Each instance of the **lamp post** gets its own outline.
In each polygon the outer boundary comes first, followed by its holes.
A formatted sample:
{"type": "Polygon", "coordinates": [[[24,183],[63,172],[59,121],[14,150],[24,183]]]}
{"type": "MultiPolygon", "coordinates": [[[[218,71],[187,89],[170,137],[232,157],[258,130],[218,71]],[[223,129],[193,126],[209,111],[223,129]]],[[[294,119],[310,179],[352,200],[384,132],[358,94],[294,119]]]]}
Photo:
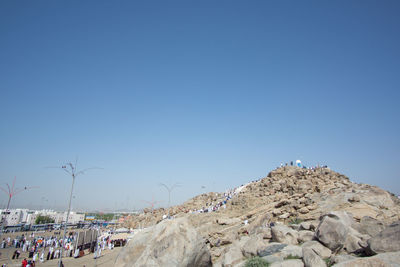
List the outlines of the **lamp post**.
{"type": "Polygon", "coordinates": [[[151,213],[153,214],[153,212],[155,204],[159,203],[159,202],[154,200],[154,195],[152,198],[152,201],[141,200],[144,202],[150,205],[151,209],[151,213]]]}
{"type": "Polygon", "coordinates": [[[83,174],[87,171],[93,169],[101,169],[94,167],[85,169],[81,171],[77,171],[76,164],[77,166],[77,162],[75,162],[75,165],[71,163],[67,163],[67,164],[61,167],[56,167],[54,168],[59,168],[63,170],[69,174],[72,178],[71,193],[70,191],[69,203],[65,221],[63,237],[62,242],[60,257],[59,263],[59,267],[63,266],[62,265],[62,260],[63,252],[65,244],[64,243],[66,235],[67,227],[68,222],[71,209],[71,205],[75,180],[75,179],[78,175],[83,174]]]}
{"type": "Polygon", "coordinates": [[[170,187],[163,183],[160,183],[160,187],[161,186],[165,187],[168,192],[168,220],[170,217],[170,205],[171,193],[173,189],[181,185],[178,183],[176,183],[170,187]]]}
{"type": "MultiPolygon", "coordinates": [[[[7,206],[5,213],[6,217],[9,213],[9,209],[12,197],[26,190],[32,189],[35,188],[39,188],[37,187],[25,187],[20,189],[16,188],[15,187],[16,178],[15,176],[11,188],[10,186],[7,182],[6,186],[7,184],[7,191],[5,188],[1,187],[0,188],[8,197],[8,201],[7,206]]],[[[5,217],[1,213],[1,219],[0,224],[1,222],[1,228],[0,235],[2,234],[3,230],[5,217]]]]}

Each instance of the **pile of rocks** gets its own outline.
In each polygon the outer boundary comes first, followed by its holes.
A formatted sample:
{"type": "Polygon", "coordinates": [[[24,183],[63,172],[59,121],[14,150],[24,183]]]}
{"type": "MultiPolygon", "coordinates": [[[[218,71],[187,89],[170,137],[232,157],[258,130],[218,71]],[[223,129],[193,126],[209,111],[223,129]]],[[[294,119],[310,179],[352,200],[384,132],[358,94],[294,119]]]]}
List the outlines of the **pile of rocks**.
{"type": "Polygon", "coordinates": [[[268,236],[258,234],[241,236],[233,242],[231,246],[224,249],[225,253],[215,262],[214,266],[242,266],[248,257],[260,256],[273,266],[352,266],[389,266],[400,263],[400,221],[385,226],[382,222],[370,217],[363,217],[360,222],[355,221],[350,213],[343,211],[334,211],[324,215],[317,221],[286,225],[278,223],[270,227],[265,225],[265,231],[272,233],[268,236]]]}
{"type": "MultiPolygon", "coordinates": [[[[242,266],[247,259],[256,256],[262,257],[274,266],[325,266],[335,264],[336,266],[388,266],[393,262],[400,263],[400,204],[398,198],[386,191],[374,186],[353,183],[345,176],[326,168],[310,170],[290,166],[276,169],[260,180],[248,184],[228,202],[225,209],[209,213],[187,213],[188,210],[200,208],[211,201],[217,201],[222,194],[213,193],[201,195],[179,206],[172,208],[170,212],[176,219],[163,221],[162,216],[167,211],[158,210],[137,216],[130,222],[135,224],[139,222],[154,225],[150,231],[157,233],[159,227],[176,227],[175,222],[191,231],[179,231],[180,237],[174,235],[170,236],[171,240],[186,240],[191,243],[204,244],[204,246],[196,245],[209,253],[210,261],[202,260],[202,266],[242,266]],[[195,241],[191,241],[195,235],[195,241]]],[[[178,242],[168,242],[158,249],[157,236],[141,237],[137,235],[129,244],[140,244],[141,240],[155,240],[148,243],[140,256],[141,262],[152,263],[151,257],[161,260],[161,251],[173,248],[175,243],[179,245],[176,250],[195,255],[175,258],[176,264],[170,266],[189,266],[183,258],[197,258],[197,249],[190,252],[178,242]],[[150,259],[144,261],[143,252],[150,259]],[[156,255],[151,256],[153,251],[158,251],[156,255]]],[[[115,265],[118,266],[135,266],[135,260],[130,259],[131,265],[115,265]]],[[[134,251],[141,251],[136,247],[134,251]]]]}

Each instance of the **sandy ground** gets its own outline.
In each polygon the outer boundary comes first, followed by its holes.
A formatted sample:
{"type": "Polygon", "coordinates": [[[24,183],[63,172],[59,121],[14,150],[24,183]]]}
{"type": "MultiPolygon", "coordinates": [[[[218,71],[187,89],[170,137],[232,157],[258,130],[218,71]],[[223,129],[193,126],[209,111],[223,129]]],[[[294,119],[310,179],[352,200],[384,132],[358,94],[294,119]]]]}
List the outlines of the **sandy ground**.
{"type": "MultiPolygon", "coordinates": [[[[101,254],[101,256],[96,259],[93,258],[94,254],[90,252],[88,255],[88,250],[85,250],[85,256],[78,258],[69,257],[67,258],[63,258],[63,262],[65,267],[92,267],[96,266],[105,267],[112,267],[118,255],[121,251],[123,247],[115,247],[114,249],[110,250],[106,248],[101,254]]],[[[28,259],[28,252],[22,252],[22,248],[19,248],[21,254],[18,260],[12,260],[12,256],[16,248],[7,248],[5,249],[0,249],[0,265],[5,264],[9,267],[20,267],[23,259],[26,258],[28,259]]],[[[52,259],[54,260],[44,261],[42,264],[39,260],[36,264],[36,266],[41,267],[54,267],[58,266],[59,259],[52,259]]],[[[127,234],[118,234],[114,236],[113,235],[112,239],[122,238],[126,238],[127,234]]],[[[1,239],[8,236],[13,237],[22,234],[20,233],[13,234],[6,234],[1,237],[1,239]]],[[[54,233],[50,232],[40,233],[41,236],[50,236],[54,233]]]]}

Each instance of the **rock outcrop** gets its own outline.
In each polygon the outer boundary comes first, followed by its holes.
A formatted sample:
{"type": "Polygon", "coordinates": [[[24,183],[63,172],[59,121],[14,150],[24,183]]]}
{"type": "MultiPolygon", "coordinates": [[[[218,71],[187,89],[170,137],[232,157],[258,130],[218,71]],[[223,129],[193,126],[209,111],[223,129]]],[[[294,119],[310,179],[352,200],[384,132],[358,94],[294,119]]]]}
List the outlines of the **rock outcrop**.
{"type": "Polygon", "coordinates": [[[387,253],[383,253],[375,256],[370,257],[356,258],[341,262],[337,264],[333,265],[333,267],[351,267],[362,266],[381,267],[379,266],[386,267],[396,267],[400,265],[400,252],[391,252],[387,253]]]}
{"type": "Polygon", "coordinates": [[[368,240],[368,253],[373,255],[375,254],[387,252],[391,252],[400,251],[400,221],[397,221],[386,228],[377,235],[368,240]]]}
{"type": "Polygon", "coordinates": [[[129,242],[130,252],[126,251],[119,256],[118,262],[125,266],[125,262],[135,262],[135,266],[158,264],[181,266],[190,266],[194,263],[198,266],[206,266],[212,262],[213,266],[242,266],[247,259],[256,255],[276,266],[324,266],[334,264],[341,266],[358,266],[356,265],[338,265],[362,262],[367,263],[387,263],[398,257],[396,253],[400,250],[399,223],[394,223],[400,220],[400,200],[390,193],[375,186],[353,183],[345,176],[326,168],[319,168],[311,170],[288,166],[271,171],[266,177],[241,186],[225,193],[209,193],[200,195],[178,206],[172,207],[169,212],[176,219],[164,221],[162,217],[167,213],[166,209],[149,210],[133,218],[127,226],[147,226],[156,225],[151,232],[144,232],[129,242]],[[174,222],[188,228],[187,233],[178,230],[179,226],[173,226],[174,222]],[[164,256],[174,246],[179,252],[171,253],[169,259],[164,256]],[[178,241],[172,244],[167,242],[171,236],[176,236],[178,241]],[[172,224],[167,229],[177,229],[163,231],[165,224],[172,224]],[[157,235],[164,236],[163,242],[158,242],[157,235]],[[370,258],[365,256],[379,254],[370,258]],[[194,252],[192,244],[196,244],[194,252]]]}
{"type": "Polygon", "coordinates": [[[176,220],[166,220],[153,227],[147,229],[135,235],[133,239],[129,241],[127,246],[123,250],[116,260],[115,266],[119,267],[142,266],[198,266],[205,267],[212,266],[211,259],[211,255],[205,243],[205,241],[189,223],[184,217],[176,220]]]}

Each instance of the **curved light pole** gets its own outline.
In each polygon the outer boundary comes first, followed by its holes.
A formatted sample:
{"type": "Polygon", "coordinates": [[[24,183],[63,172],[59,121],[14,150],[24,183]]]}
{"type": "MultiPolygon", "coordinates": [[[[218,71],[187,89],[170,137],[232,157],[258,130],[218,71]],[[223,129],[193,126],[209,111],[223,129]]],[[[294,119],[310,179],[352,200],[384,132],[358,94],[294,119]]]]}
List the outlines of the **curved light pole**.
{"type": "Polygon", "coordinates": [[[150,205],[151,209],[151,213],[153,213],[154,208],[155,204],[159,203],[159,202],[154,200],[154,195],[152,198],[152,201],[141,200],[144,202],[150,205]]]}
{"type": "Polygon", "coordinates": [[[33,189],[34,188],[39,188],[37,187],[25,187],[20,189],[16,188],[15,187],[16,177],[14,177],[13,183],[11,187],[10,186],[7,182],[6,186],[7,184],[7,190],[2,187],[0,187],[0,191],[1,189],[4,193],[8,195],[9,199],[8,200],[6,211],[10,210],[9,209],[10,204],[12,197],[19,193],[20,193],[25,190],[33,189]]]}
{"type": "Polygon", "coordinates": [[[170,217],[170,203],[171,193],[174,188],[181,186],[179,183],[176,183],[170,187],[163,183],[160,183],[160,187],[161,186],[165,187],[168,192],[168,220],[170,217]]]}
{"type": "Polygon", "coordinates": [[[87,171],[93,169],[102,169],[100,168],[94,167],[85,169],[81,171],[78,171],[76,167],[77,165],[77,161],[76,161],[74,166],[72,163],[67,163],[66,165],[59,167],[50,167],[53,168],[58,168],[63,170],[72,176],[72,182],[68,209],[66,218],[65,223],[63,236],[61,250],[59,263],[59,267],[63,266],[62,265],[62,260],[63,252],[65,244],[64,243],[66,235],[67,226],[70,212],[71,208],[71,204],[75,179],[78,175],[83,174],[87,171]]]}
{"type": "MultiPolygon", "coordinates": [[[[11,201],[12,197],[26,190],[32,189],[35,188],[39,188],[37,187],[29,187],[25,186],[25,187],[20,189],[16,188],[15,187],[16,178],[15,176],[11,188],[10,186],[7,182],[6,186],[7,184],[7,191],[5,188],[1,187],[0,188],[8,197],[8,200],[7,207],[5,212],[6,216],[9,214],[9,208],[11,201]]],[[[3,230],[5,217],[1,213],[1,219],[0,224],[1,222],[1,228],[0,235],[2,234],[3,230]]]]}

